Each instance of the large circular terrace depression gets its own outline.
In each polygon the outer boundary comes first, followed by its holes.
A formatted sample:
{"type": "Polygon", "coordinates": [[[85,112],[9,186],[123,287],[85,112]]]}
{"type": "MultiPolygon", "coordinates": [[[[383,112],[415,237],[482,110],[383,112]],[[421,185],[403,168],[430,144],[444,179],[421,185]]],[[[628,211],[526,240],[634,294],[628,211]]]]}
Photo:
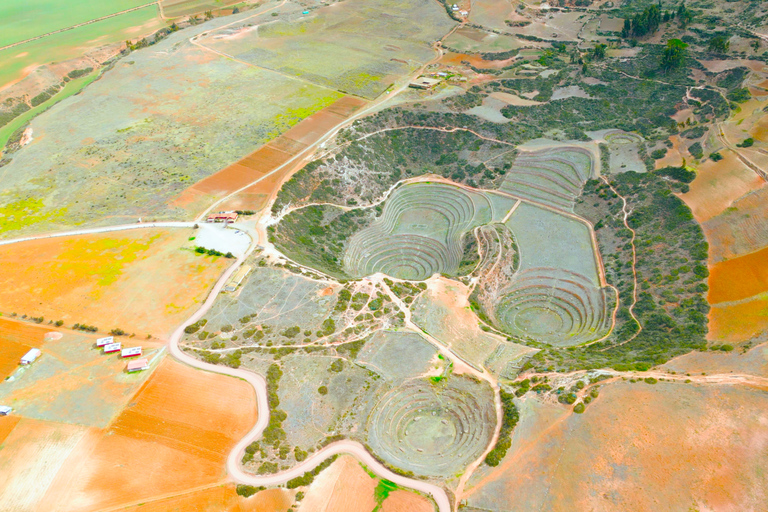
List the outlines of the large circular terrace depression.
{"type": "Polygon", "coordinates": [[[456,386],[434,386],[424,381],[416,381],[390,391],[378,403],[369,420],[369,443],[373,450],[388,463],[420,475],[437,476],[449,476],[463,470],[471,462],[480,456],[490,441],[496,421],[492,395],[456,386]]]}

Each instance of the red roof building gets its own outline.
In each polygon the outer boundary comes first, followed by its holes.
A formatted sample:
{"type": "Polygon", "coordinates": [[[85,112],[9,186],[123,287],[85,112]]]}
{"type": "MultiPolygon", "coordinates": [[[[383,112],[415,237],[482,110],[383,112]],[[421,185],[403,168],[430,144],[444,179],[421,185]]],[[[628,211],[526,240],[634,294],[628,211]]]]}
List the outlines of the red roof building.
{"type": "Polygon", "coordinates": [[[238,216],[237,212],[217,212],[219,213],[210,214],[207,219],[207,222],[234,222],[237,220],[238,216]]]}

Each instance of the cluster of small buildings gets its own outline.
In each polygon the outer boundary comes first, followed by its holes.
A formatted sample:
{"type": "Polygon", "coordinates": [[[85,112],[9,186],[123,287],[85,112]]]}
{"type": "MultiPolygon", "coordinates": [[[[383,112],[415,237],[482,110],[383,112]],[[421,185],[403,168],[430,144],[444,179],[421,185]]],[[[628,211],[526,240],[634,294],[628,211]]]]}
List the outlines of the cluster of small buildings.
{"type": "Polygon", "coordinates": [[[456,4],[452,4],[451,11],[460,13],[459,14],[459,15],[465,18],[467,17],[469,13],[465,10],[461,10],[456,4]]]}
{"type": "Polygon", "coordinates": [[[238,213],[233,211],[229,212],[219,212],[211,214],[207,217],[207,222],[211,223],[216,222],[222,222],[226,223],[235,222],[238,217],[238,213]]]}
{"type": "MultiPolygon", "coordinates": [[[[96,339],[96,346],[103,348],[104,355],[105,354],[120,352],[122,359],[137,357],[142,356],[142,347],[138,347],[122,348],[121,342],[115,342],[113,336],[96,339]]],[[[127,366],[127,371],[130,373],[149,369],[149,364],[147,358],[140,358],[129,362],[127,366]]]]}

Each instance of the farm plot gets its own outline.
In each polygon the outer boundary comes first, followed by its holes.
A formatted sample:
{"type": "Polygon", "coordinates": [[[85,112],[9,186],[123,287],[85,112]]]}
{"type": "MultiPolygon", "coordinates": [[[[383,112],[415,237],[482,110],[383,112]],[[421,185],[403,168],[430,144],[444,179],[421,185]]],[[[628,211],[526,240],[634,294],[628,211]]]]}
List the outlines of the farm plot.
{"type": "Polygon", "coordinates": [[[522,511],[535,510],[657,510],[660,502],[674,511],[708,507],[723,509],[749,510],[762,508],[767,477],[762,470],[768,427],[764,419],[768,400],[764,391],[746,387],[663,383],[655,384],[619,382],[602,387],[598,398],[589,405],[584,414],[572,414],[565,408],[528,399],[521,403],[521,419],[512,436],[512,445],[497,468],[483,468],[472,478],[470,490],[461,497],[470,509],[522,511]]]}
{"type": "Polygon", "coordinates": [[[231,260],[219,257],[202,256],[193,252],[189,238],[199,232],[191,229],[149,229],[111,233],[35,240],[0,247],[0,266],[5,270],[0,277],[0,310],[55,320],[62,320],[68,325],[76,323],[95,325],[105,331],[116,328],[142,335],[165,336],[190,314],[231,260]]]}
{"type": "Polygon", "coordinates": [[[235,484],[221,484],[206,489],[183,493],[150,501],[120,509],[130,512],[289,512],[294,501],[291,496],[291,492],[284,489],[271,489],[259,492],[254,496],[246,498],[237,495],[235,484]]]}
{"type": "Polygon", "coordinates": [[[768,200],[768,187],[762,187],[737,199],[722,213],[708,220],[701,225],[710,247],[709,256],[710,265],[712,264],[756,251],[768,246],[768,210],[765,205],[768,200]]]}
{"type": "MultiPolygon", "coordinates": [[[[528,41],[523,42],[519,39],[509,35],[503,34],[490,33],[473,27],[464,26],[456,30],[455,32],[445,39],[444,43],[446,47],[463,52],[473,53],[476,52],[504,52],[521,48],[525,46],[538,46],[528,41]]],[[[476,67],[482,68],[485,66],[477,66],[476,67]]]]}
{"type": "Polygon", "coordinates": [[[421,475],[449,477],[464,469],[468,463],[476,459],[484,451],[491,439],[496,421],[492,391],[488,387],[470,379],[452,376],[435,385],[426,380],[415,380],[391,390],[379,400],[368,421],[368,443],[376,454],[387,462],[400,468],[421,475]]]}
{"type": "Polygon", "coordinates": [[[366,344],[357,357],[356,362],[376,372],[385,378],[396,382],[421,375],[432,367],[437,355],[436,349],[419,335],[412,332],[378,331],[366,344]]]}
{"type": "MultiPolygon", "coordinates": [[[[100,427],[106,427],[126,404],[148,376],[147,372],[132,374],[124,373],[126,362],[117,355],[104,355],[101,350],[95,348],[95,336],[64,332],[60,339],[49,339],[41,346],[42,356],[32,365],[19,368],[13,375],[13,379],[4,382],[0,387],[0,403],[12,404],[17,413],[35,419],[100,427]]],[[[158,352],[157,343],[145,342],[135,343],[131,340],[123,340],[124,347],[142,345],[148,358],[152,359],[158,352]]]]}
{"type": "Polygon", "coordinates": [[[717,162],[708,159],[697,167],[697,176],[690,185],[689,191],[681,196],[691,209],[694,216],[698,222],[704,223],[727,210],[736,201],[747,194],[764,186],[764,181],[755,172],[744,165],[732,151],[726,149],[719,151],[723,159],[717,162]]]}
{"type": "Polygon", "coordinates": [[[235,25],[201,39],[202,44],[239,59],[329,88],[372,99],[379,95],[396,80],[413,72],[435,56],[430,44],[447,33],[454,23],[436,3],[425,0],[402,2],[394,0],[363,0],[318,8],[309,14],[289,19],[279,19],[254,29],[246,25],[235,25]]]}
{"type": "Polygon", "coordinates": [[[251,428],[256,418],[254,390],[243,380],[202,372],[166,359],[134,397],[134,402],[121,413],[107,430],[97,432],[78,446],[77,450],[59,472],[42,503],[45,510],[83,511],[113,507],[182,492],[186,490],[223,480],[225,458],[238,439],[251,428]]]}
{"type": "Polygon", "coordinates": [[[382,217],[369,227],[357,233],[350,239],[344,255],[344,267],[351,276],[362,276],[381,272],[401,279],[423,280],[436,273],[456,274],[462,259],[462,238],[468,230],[491,221],[492,206],[485,196],[446,184],[418,183],[401,187],[387,200],[382,217]]]}
{"type": "Polygon", "coordinates": [[[185,16],[210,10],[218,10],[236,4],[241,0],[161,0],[160,2],[165,18],[173,18],[185,16]]]}
{"type": "Polygon", "coordinates": [[[47,510],[36,507],[54,480],[57,473],[81,440],[90,430],[85,427],[9,416],[0,418],[0,432],[8,424],[10,431],[5,432],[5,436],[0,435],[0,510],[13,511],[47,510]]]}
{"type": "Polygon", "coordinates": [[[590,151],[577,147],[559,147],[535,152],[521,152],[517,157],[512,168],[508,171],[502,184],[500,190],[521,198],[550,207],[572,212],[576,198],[580,195],[584,183],[593,176],[595,171],[590,151]]]}
{"type": "MultiPolygon", "coordinates": [[[[58,83],[67,72],[61,73],[56,68],[63,62],[86,57],[93,59],[92,64],[108,59],[99,60],[105,47],[110,46],[107,50],[108,58],[120,51],[116,44],[123,46],[125,40],[143,37],[166,26],[160,16],[156,5],[151,5],[144,8],[129,12],[70,30],[54,34],[0,51],[0,88],[22,80],[44,65],[43,74],[54,73],[52,85],[58,83]]],[[[58,9],[41,9],[33,12],[28,5],[15,2],[4,2],[0,9],[12,9],[17,11],[18,15],[27,19],[34,15],[34,22],[19,23],[12,20],[15,16],[0,15],[0,20],[10,19],[9,23],[0,25],[0,33],[7,34],[5,41],[21,41],[48,31],[64,27],[138,5],[150,3],[142,0],[122,0],[107,3],[79,1],[75,2],[63,2],[56,0],[40,0],[34,3],[58,4],[58,9]],[[38,30],[38,19],[46,25],[46,29],[38,30]]],[[[23,90],[34,90],[26,88],[34,85],[29,83],[23,90]]]]}
{"type": "Polygon", "coordinates": [[[381,492],[383,481],[376,478],[370,471],[363,467],[352,456],[341,456],[315,478],[313,482],[306,491],[297,512],[355,512],[379,510],[383,512],[432,512],[435,508],[428,499],[415,493],[400,489],[389,492],[381,492]]]}
{"type": "Polygon", "coordinates": [[[44,327],[0,318],[0,380],[4,379],[14,371],[18,366],[20,358],[32,347],[39,347],[43,346],[45,334],[50,331],[44,327]]]}
{"type": "Polygon", "coordinates": [[[221,206],[223,210],[240,209],[257,211],[261,209],[292,169],[287,163],[318,140],[335,126],[341,123],[365,104],[361,99],[350,97],[344,97],[301,121],[286,132],[238,162],[198,182],[180,194],[173,204],[195,213],[215,200],[229,193],[237,191],[259,178],[260,182],[245,190],[228,204],[221,206]],[[282,170],[277,170],[284,165],[282,170]]]}
{"type": "Polygon", "coordinates": [[[189,37],[231,21],[220,18],[173,34],[150,48],[136,51],[79,94],[66,99],[30,122],[34,141],[13,153],[11,161],[0,173],[0,236],[13,231],[29,231],[96,223],[110,216],[110,222],[154,215],[167,217],[180,212],[167,203],[191,184],[240,159],[339,97],[339,93],[226,58],[190,43],[189,37]],[[212,89],[221,93],[210,95],[212,89]]]}
{"type": "Polygon", "coordinates": [[[605,294],[598,271],[599,267],[590,232],[585,224],[565,216],[524,203],[514,211],[506,225],[515,237],[520,256],[520,265],[517,274],[511,278],[507,287],[499,293],[501,297],[498,302],[490,306],[489,315],[503,330],[521,338],[530,338],[556,345],[574,345],[600,337],[606,328],[609,319],[605,294]]]}

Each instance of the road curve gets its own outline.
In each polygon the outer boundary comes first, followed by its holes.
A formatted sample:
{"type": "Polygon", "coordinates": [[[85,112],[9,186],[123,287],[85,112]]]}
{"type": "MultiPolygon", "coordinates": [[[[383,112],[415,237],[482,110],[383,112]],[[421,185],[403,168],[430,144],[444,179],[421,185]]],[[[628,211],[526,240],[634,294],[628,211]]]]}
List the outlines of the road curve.
{"type": "Polygon", "coordinates": [[[245,449],[248,445],[260,438],[269,421],[269,412],[266,382],[263,377],[250,371],[205,363],[183,352],[179,346],[185,327],[200,320],[209,310],[230,277],[252,252],[257,244],[252,243],[248,251],[226,270],[214,286],[209,295],[198,311],[172,333],[169,342],[169,352],[178,360],[190,366],[203,370],[243,379],[252,385],[256,392],[258,416],[257,422],[250,431],[237,443],[228,456],[226,466],[229,473],[234,480],[239,483],[258,486],[273,486],[280,485],[313,469],[329,457],[344,453],[352,455],[365,464],[376,474],[401,486],[413,489],[431,495],[436,502],[439,512],[451,512],[451,506],[446,492],[439,487],[422,481],[408,478],[392,472],[379,462],[359,443],[348,440],[335,442],[323,448],[301,463],[286,471],[271,475],[259,476],[246,473],[241,467],[240,463],[245,449]]]}

